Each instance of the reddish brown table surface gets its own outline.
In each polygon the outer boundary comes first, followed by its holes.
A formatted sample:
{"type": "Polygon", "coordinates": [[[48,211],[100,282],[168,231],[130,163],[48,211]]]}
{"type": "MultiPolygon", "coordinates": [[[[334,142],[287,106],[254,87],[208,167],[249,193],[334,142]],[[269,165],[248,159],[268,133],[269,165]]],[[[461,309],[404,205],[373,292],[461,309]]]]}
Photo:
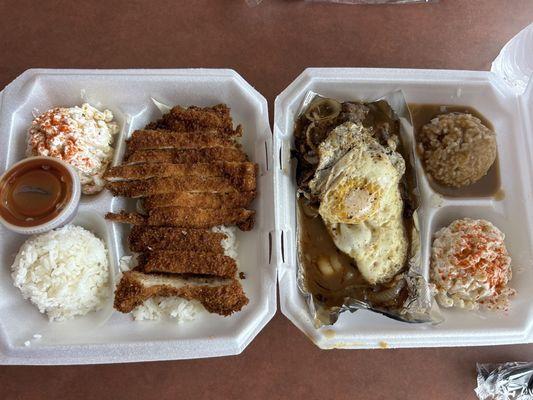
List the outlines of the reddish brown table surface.
{"type": "MultiPolygon", "coordinates": [[[[266,0],[258,7],[248,8],[243,0],[99,1],[4,1],[0,2],[0,87],[4,86],[26,69],[34,67],[67,68],[133,68],[222,67],[235,69],[268,99],[271,112],[274,99],[305,67],[404,67],[488,70],[502,46],[516,33],[533,20],[533,0],[442,0],[437,5],[357,6],[314,4],[297,1],[266,0]]],[[[189,398],[274,399],[281,398],[330,399],[474,399],[475,363],[514,360],[533,360],[533,345],[468,348],[331,351],[321,351],[279,313],[241,355],[216,359],[115,365],[43,367],[0,367],[0,399],[168,399],[189,398]]]]}

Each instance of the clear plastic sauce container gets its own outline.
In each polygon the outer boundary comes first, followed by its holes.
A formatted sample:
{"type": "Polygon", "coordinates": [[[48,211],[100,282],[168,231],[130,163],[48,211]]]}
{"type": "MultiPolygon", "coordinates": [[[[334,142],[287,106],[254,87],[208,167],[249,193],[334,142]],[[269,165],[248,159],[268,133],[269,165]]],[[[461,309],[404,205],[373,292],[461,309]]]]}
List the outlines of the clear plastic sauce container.
{"type": "Polygon", "coordinates": [[[79,202],[81,190],[79,178],[75,170],[69,165],[59,159],[48,157],[30,157],[17,163],[3,174],[0,180],[0,222],[9,229],[15,232],[25,234],[34,234],[53,229],[66,224],[75,216],[79,202]]]}

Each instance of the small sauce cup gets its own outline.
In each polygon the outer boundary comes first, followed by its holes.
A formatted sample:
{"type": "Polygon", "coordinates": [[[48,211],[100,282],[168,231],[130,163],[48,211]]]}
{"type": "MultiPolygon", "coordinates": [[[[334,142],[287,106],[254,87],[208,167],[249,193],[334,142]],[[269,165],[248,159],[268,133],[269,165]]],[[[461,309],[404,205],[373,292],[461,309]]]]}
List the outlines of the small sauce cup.
{"type": "Polygon", "coordinates": [[[81,194],[81,186],[79,176],[74,168],[60,159],[49,157],[29,157],[17,163],[7,170],[0,178],[0,223],[13,232],[30,235],[45,232],[65,225],[73,219],[77,212],[81,194]]]}

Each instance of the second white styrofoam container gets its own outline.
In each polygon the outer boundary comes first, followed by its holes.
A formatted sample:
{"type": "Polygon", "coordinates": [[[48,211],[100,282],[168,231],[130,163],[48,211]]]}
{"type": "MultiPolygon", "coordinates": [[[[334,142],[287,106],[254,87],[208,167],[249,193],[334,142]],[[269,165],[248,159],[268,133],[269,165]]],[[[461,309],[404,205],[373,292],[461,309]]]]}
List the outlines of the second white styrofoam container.
{"type": "MultiPolygon", "coordinates": [[[[252,232],[237,232],[239,269],[247,274],[242,283],[250,302],[241,312],[225,317],[203,312],[194,321],[178,324],[173,321],[133,321],[131,316],[114,311],[112,307],[113,295],[103,310],[64,323],[52,323],[22,296],[12,283],[10,268],[16,253],[26,237],[0,229],[0,364],[84,364],[198,358],[238,354],[244,349],[273,316],[276,310],[276,255],[271,255],[271,248],[275,247],[273,198],[272,141],[266,100],[238,74],[231,70],[186,69],[182,70],[27,70],[0,93],[0,170],[4,170],[24,157],[27,130],[35,112],[43,112],[53,107],[78,105],[86,101],[99,108],[110,108],[121,127],[114,144],[116,150],[113,164],[121,163],[125,139],[135,130],[160,117],[161,113],[151,99],[167,104],[210,106],[221,102],[230,106],[235,125],[242,124],[244,129],[242,144],[250,159],[259,164],[258,197],[251,206],[256,212],[256,224],[252,232]]],[[[132,207],[133,201],[121,198],[113,198],[107,190],[93,196],[82,196],[77,217],[74,222],[90,230],[106,242],[113,274],[118,273],[118,260],[129,253],[126,241],[126,225],[104,221],[104,213],[132,207]]]]}
{"type": "Polygon", "coordinates": [[[321,348],[365,348],[487,345],[533,341],[533,214],[529,205],[533,199],[531,175],[533,146],[531,140],[532,114],[531,94],[533,87],[531,83],[524,94],[520,94],[505,83],[498,74],[490,72],[430,70],[325,68],[305,70],[276,100],[274,121],[275,185],[277,234],[281,242],[278,257],[278,274],[281,310],[289,319],[321,348]],[[420,215],[423,263],[428,275],[431,240],[436,230],[461,217],[483,218],[491,221],[506,234],[506,242],[514,265],[512,285],[518,293],[512,300],[511,310],[505,314],[490,312],[472,312],[457,310],[443,310],[445,321],[438,325],[411,324],[397,321],[369,311],[342,314],[335,325],[314,329],[307,306],[297,287],[296,217],[294,163],[290,156],[293,140],[294,121],[305,94],[311,90],[324,96],[342,100],[374,100],[393,90],[403,90],[409,103],[473,106],[493,124],[497,137],[502,196],[473,198],[445,198],[432,191],[421,168],[417,172],[422,194],[420,215]]]}

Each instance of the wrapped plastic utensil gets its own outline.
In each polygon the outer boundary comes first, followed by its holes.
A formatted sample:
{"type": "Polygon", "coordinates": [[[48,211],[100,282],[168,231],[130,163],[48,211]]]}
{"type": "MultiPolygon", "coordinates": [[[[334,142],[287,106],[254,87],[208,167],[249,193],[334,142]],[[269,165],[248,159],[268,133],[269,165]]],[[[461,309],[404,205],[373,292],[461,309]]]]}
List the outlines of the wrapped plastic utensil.
{"type": "Polygon", "coordinates": [[[480,400],[533,400],[533,362],[509,362],[501,364],[477,364],[477,381],[478,385],[475,391],[480,400]]]}
{"type": "MultiPolygon", "coordinates": [[[[304,1],[319,2],[325,2],[345,4],[402,4],[425,3],[434,3],[439,1],[437,0],[306,0],[304,1]]],[[[263,0],[245,0],[248,6],[253,7],[261,3],[263,0]]]]}
{"type": "Polygon", "coordinates": [[[439,0],[307,0],[305,1],[321,2],[325,2],[345,4],[403,4],[424,3],[434,3],[439,0]]]}

